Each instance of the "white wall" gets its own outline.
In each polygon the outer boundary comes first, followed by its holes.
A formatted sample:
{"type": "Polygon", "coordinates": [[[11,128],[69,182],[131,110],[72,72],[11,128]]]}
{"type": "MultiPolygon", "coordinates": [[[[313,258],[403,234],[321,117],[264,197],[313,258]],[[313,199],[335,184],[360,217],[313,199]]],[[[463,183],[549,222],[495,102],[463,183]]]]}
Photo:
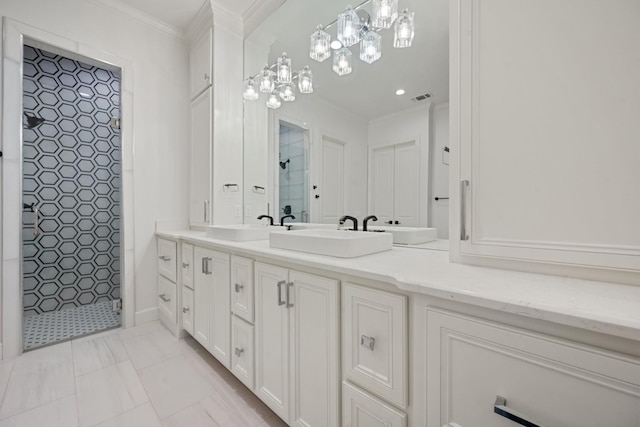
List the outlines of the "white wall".
{"type": "Polygon", "coordinates": [[[419,192],[420,196],[419,209],[420,226],[426,226],[428,222],[429,172],[429,164],[430,116],[431,103],[426,103],[417,107],[373,120],[369,123],[368,132],[369,149],[412,141],[416,141],[419,149],[420,157],[420,185],[419,192]]]}
{"type": "Polygon", "coordinates": [[[156,218],[182,224],[187,224],[187,201],[188,123],[188,47],[185,41],[98,3],[81,0],[3,0],[0,4],[0,14],[43,30],[114,55],[133,63],[133,89],[135,216],[135,308],[136,314],[145,313],[146,318],[153,318],[157,306],[156,285],[156,249],[154,235],[156,218]]]}
{"type": "MultiPolygon", "coordinates": [[[[289,103],[283,103],[282,107],[276,111],[276,115],[284,120],[291,119],[291,122],[298,125],[302,124],[311,131],[311,185],[318,185],[320,177],[317,160],[320,155],[322,137],[326,136],[347,144],[345,167],[347,176],[345,186],[346,193],[345,214],[360,217],[366,215],[367,205],[367,121],[346,111],[342,110],[323,100],[316,95],[306,95],[298,94],[295,102],[289,103]]],[[[312,206],[316,199],[311,194],[311,222],[319,221],[320,216],[319,208],[312,206]]],[[[323,189],[318,188],[321,198],[323,189]]],[[[265,102],[262,97],[258,102],[265,102]]],[[[277,165],[274,159],[273,168],[277,165]]]]}
{"type": "Polygon", "coordinates": [[[448,239],[449,233],[449,200],[443,200],[435,201],[434,197],[449,197],[449,166],[444,163],[449,163],[449,153],[445,153],[443,158],[443,147],[449,147],[449,104],[435,104],[432,113],[431,127],[430,158],[429,166],[430,184],[429,207],[429,226],[438,229],[438,238],[443,239],[448,239]]]}

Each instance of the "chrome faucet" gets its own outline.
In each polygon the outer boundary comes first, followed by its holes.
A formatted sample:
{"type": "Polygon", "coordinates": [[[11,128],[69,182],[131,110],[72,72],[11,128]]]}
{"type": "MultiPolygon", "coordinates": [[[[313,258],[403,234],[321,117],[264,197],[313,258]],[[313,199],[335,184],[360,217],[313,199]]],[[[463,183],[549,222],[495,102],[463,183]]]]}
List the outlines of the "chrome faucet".
{"type": "Polygon", "coordinates": [[[269,220],[269,225],[272,226],[274,225],[274,221],[272,216],[266,215],[261,215],[256,218],[259,220],[263,220],[261,219],[268,218],[269,220]]]}
{"type": "Polygon", "coordinates": [[[340,226],[344,225],[344,224],[346,220],[350,220],[353,222],[353,226],[352,230],[355,231],[359,230],[358,229],[358,220],[355,218],[351,216],[345,215],[340,218],[339,223],[340,226]]]}
{"type": "Polygon", "coordinates": [[[376,221],[379,219],[374,215],[370,215],[366,217],[365,217],[363,221],[363,226],[362,231],[368,231],[368,221],[376,221]]]}
{"type": "Polygon", "coordinates": [[[287,218],[295,219],[296,217],[293,215],[287,214],[289,215],[285,215],[280,218],[280,226],[285,226],[284,221],[287,218]]]}

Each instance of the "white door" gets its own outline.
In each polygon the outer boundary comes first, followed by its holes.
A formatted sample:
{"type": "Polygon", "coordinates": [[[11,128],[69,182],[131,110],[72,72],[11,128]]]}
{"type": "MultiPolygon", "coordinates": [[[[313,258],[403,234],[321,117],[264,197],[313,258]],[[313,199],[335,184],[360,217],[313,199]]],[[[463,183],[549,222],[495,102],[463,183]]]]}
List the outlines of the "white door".
{"type": "Polygon", "coordinates": [[[289,311],[286,306],[286,286],[289,270],[257,262],[255,262],[255,330],[256,394],[280,417],[287,423],[289,419],[289,317],[289,311]]]}
{"type": "Polygon", "coordinates": [[[190,183],[189,189],[190,193],[190,226],[202,226],[210,223],[210,216],[211,184],[212,180],[211,173],[211,148],[212,134],[211,123],[212,89],[209,88],[195,99],[191,104],[191,110],[190,183]]]}
{"type": "Polygon", "coordinates": [[[208,350],[210,347],[210,329],[211,325],[210,318],[211,312],[212,274],[211,265],[213,258],[212,251],[197,247],[194,247],[194,260],[195,264],[194,273],[194,338],[208,350]]]}
{"type": "Polygon", "coordinates": [[[292,405],[292,425],[298,426],[329,427],[339,425],[339,394],[340,388],[339,369],[339,305],[338,301],[339,289],[339,281],[290,270],[290,282],[288,299],[291,316],[291,389],[293,394],[292,405]]]}
{"type": "Polygon", "coordinates": [[[414,141],[396,145],[394,152],[394,224],[402,226],[419,226],[419,190],[420,186],[419,179],[419,155],[416,143],[414,141]]]}
{"type": "Polygon", "coordinates": [[[212,279],[210,313],[211,328],[210,351],[226,368],[230,366],[230,287],[230,255],[225,253],[215,251],[211,251],[211,275],[212,279]]]}
{"type": "Polygon", "coordinates": [[[320,190],[321,196],[318,200],[317,204],[321,214],[320,222],[325,223],[332,223],[336,224],[341,216],[345,214],[345,192],[349,185],[346,181],[345,164],[346,144],[323,136],[321,148],[321,171],[320,190]]]}
{"type": "Polygon", "coordinates": [[[371,199],[369,212],[378,217],[378,223],[388,223],[394,219],[394,186],[395,174],[394,150],[393,146],[389,146],[373,150],[371,162],[370,191],[370,195],[371,199]]]}

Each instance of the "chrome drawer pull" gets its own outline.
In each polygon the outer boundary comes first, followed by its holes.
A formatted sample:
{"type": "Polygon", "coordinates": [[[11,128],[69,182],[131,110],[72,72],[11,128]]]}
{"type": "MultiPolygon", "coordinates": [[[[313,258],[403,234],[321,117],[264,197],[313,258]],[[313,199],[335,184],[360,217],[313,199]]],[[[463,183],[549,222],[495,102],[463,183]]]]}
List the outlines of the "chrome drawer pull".
{"type": "Polygon", "coordinates": [[[187,313],[190,309],[187,307],[183,307],[182,311],[183,313],[187,313]]]}
{"type": "Polygon", "coordinates": [[[236,348],[235,348],[235,354],[237,357],[241,357],[242,353],[243,355],[244,349],[236,348]]]}
{"type": "Polygon", "coordinates": [[[168,256],[159,256],[158,258],[163,261],[169,261],[172,259],[168,256]]]}
{"type": "Polygon", "coordinates": [[[373,337],[369,337],[365,335],[361,335],[361,346],[365,347],[371,351],[373,351],[375,346],[375,338],[373,337]]]}
{"type": "Polygon", "coordinates": [[[494,413],[506,418],[520,425],[527,427],[544,427],[540,424],[535,423],[529,419],[524,415],[514,410],[507,408],[507,403],[506,398],[501,396],[497,396],[494,405],[494,413]]]}
{"type": "Polygon", "coordinates": [[[284,280],[277,282],[277,291],[278,305],[280,306],[285,304],[285,301],[282,300],[282,285],[286,285],[286,281],[284,280]]]}
{"type": "Polygon", "coordinates": [[[235,285],[235,291],[236,293],[240,293],[241,291],[244,287],[244,286],[237,283],[235,285]]]}
{"type": "Polygon", "coordinates": [[[293,286],[294,285],[293,282],[289,282],[288,284],[287,282],[286,297],[286,308],[290,308],[294,306],[294,304],[292,303],[290,303],[290,290],[293,286]]]}
{"type": "Polygon", "coordinates": [[[188,268],[189,267],[189,263],[182,263],[182,267],[184,268],[188,268]]]}
{"type": "Polygon", "coordinates": [[[165,302],[170,302],[171,300],[171,299],[166,297],[166,294],[162,293],[164,294],[160,294],[159,297],[161,299],[165,302]]]}

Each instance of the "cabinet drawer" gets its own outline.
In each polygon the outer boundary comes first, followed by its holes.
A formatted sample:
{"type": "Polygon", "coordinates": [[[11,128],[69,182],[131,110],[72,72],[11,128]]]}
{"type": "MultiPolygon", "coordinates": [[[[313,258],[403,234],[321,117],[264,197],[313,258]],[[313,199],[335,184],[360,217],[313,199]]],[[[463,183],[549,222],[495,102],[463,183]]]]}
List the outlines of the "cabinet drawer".
{"type": "Polygon", "coordinates": [[[158,280],[158,300],[160,315],[175,325],[177,321],[176,312],[176,285],[161,275],[158,280]]]}
{"type": "Polygon", "coordinates": [[[191,289],[193,289],[194,257],[194,246],[190,244],[182,243],[181,248],[181,257],[182,261],[181,268],[182,285],[186,286],[191,289]]]}
{"type": "Polygon", "coordinates": [[[177,278],[176,272],[177,246],[176,242],[159,238],[157,241],[158,263],[158,273],[175,283],[177,278]]]}
{"type": "Polygon", "coordinates": [[[505,411],[516,411],[538,425],[561,427],[640,426],[640,360],[607,351],[458,314],[432,309],[427,309],[427,374],[423,379],[427,384],[427,400],[428,425],[442,425],[512,427],[517,424],[493,412],[498,395],[506,399],[505,411]]]}
{"type": "Polygon", "coordinates": [[[345,427],[405,427],[407,423],[406,416],[404,413],[398,411],[382,401],[345,382],[343,383],[342,426],[345,427]]]}
{"type": "Polygon", "coordinates": [[[231,308],[233,313],[251,323],[254,323],[254,291],[253,268],[254,261],[243,257],[231,256],[231,308]]]}
{"type": "Polygon", "coordinates": [[[345,377],[354,383],[401,407],[406,408],[407,402],[407,333],[407,297],[347,283],[343,288],[343,368],[345,377]]]}
{"type": "Polygon", "coordinates": [[[249,389],[254,390],[254,327],[236,316],[232,316],[232,352],[231,369],[235,376],[242,381],[249,389]]]}
{"type": "Polygon", "coordinates": [[[183,286],[182,289],[182,307],[181,312],[183,329],[193,336],[194,333],[194,312],[193,308],[194,298],[194,294],[193,290],[183,286]]]}

